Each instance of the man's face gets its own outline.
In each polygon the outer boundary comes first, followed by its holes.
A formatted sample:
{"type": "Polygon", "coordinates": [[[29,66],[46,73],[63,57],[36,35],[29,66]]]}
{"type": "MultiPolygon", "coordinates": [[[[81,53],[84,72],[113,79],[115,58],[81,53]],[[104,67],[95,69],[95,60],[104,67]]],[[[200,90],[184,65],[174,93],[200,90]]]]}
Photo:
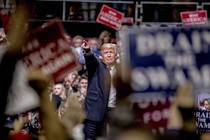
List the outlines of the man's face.
{"type": "Polygon", "coordinates": [[[116,58],[116,52],[112,49],[104,48],[106,49],[103,49],[101,54],[102,56],[102,58],[105,64],[109,66],[113,66],[115,64],[116,58]]]}
{"type": "Polygon", "coordinates": [[[86,79],[81,79],[79,83],[79,87],[81,88],[85,88],[86,89],[87,88],[88,80],[86,79]]]}
{"type": "Polygon", "coordinates": [[[74,43],[74,47],[77,48],[77,47],[81,47],[81,46],[83,42],[84,41],[80,39],[76,39],[74,43]]]}
{"type": "Polygon", "coordinates": [[[98,41],[93,39],[89,41],[89,45],[91,49],[98,49],[99,45],[98,46],[98,41]]]}
{"type": "Polygon", "coordinates": [[[53,94],[57,95],[61,95],[63,90],[63,86],[60,84],[56,84],[55,86],[54,84],[53,90],[53,94]]]}

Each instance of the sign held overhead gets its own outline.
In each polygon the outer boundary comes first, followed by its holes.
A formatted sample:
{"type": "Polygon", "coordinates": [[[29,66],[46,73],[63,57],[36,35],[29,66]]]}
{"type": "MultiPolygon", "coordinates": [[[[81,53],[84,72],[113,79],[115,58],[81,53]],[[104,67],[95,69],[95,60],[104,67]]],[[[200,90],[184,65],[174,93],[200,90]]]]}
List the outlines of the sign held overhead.
{"type": "Polygon", "coordinates": [[[182,25],[185,26],[196,26],[203,25],[207,25],[208,23],[207,11],[205,10],[201,10],[203,11],[191,11],[183,12],[179,13],[181,14],[182,25]]]}
{"type": "Polygon", "coordinates": [[[27,46],[23,51],[24,55],[23,61],[26,66],[26,67],[34,69],[40,69],[43,73],[47,75],[51,75],[55,81],[59,81],[63,78],[65,74],[76,67],[77,65],[76,57],[70,47],[70,46],[64,36],[64,30],[62,25],[59,20],[56,19],[44,24],[33,32],[29,38],[29,40],[27,46]]]}
{"type": "Polygon", "coordinates": [[[96,21],[112,28],[116,30],[119,30],[121,26],[122,20],[124,16],[124,14],[106,5],[103,5],[99,14],[96,20],[96,21]]]}

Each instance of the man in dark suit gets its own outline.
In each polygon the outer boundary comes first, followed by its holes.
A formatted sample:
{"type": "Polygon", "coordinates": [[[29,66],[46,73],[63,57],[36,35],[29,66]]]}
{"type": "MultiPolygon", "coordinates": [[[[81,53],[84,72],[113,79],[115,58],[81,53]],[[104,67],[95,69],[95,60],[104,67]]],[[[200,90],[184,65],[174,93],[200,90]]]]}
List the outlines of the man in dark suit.
{"type": "Polygon", "coordinates": [[[88,140],[94,140],[98,137],[103,136],[106,134],[106,127],[105,122],[107,118],[107,112],[110,108],[114,108],[115,107],[116,99],[116,92],[115,88],[114,88],[111,80],[116,70],[115,65],[116,64],[117,52],[116,44],[110,43],[106,43],[101,46],[101,52],[102,60],[97,59],[93,54],[90,49],[88,43],[84,41],[82,47],[84,51],[84,55],[86,63],[86,67],[88,71],[88,84],[87,93],[84,104],[84,108],[86,113],[86,119],[84,123],[84,129],[85,139],[88,140]]]}

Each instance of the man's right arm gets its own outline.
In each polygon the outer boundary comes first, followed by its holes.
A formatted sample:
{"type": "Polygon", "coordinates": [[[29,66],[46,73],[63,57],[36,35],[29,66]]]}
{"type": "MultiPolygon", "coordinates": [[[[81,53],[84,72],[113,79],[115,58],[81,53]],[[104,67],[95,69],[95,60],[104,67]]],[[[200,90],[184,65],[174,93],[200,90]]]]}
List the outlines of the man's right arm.
{"type": "Polygon", "coordinates": [[[95,72],[98,65],[98,61],[99,62],[92,52],[91,51],[89,46],[87,42],[85,40],[84,43],[83,42],[82,47],[84,51],[85,63],[88,71],[88,75],[89,73],[90,75],[94,73],[95,72]]]}

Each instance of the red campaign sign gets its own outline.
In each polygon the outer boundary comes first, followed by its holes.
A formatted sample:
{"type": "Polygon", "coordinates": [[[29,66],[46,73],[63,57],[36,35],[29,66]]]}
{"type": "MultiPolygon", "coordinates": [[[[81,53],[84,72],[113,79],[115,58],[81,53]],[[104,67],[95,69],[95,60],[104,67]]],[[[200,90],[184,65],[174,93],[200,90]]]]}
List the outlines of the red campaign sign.
{"type": "Polygon", "coordinates": [[[120,29],[123,17],[124,17],[124,14],[106,5],[103,5],[99,14],[96,21],[110,27],[115,29],[118,30],[120,29]]]}
{"type": "Polygon", "coordinates": [[[145,101],[134,102],[132,106],[133,106],[132,108],[135,115],[135,120],[142,126],[144,126],[153,130],[157,132],[157,133],[161,133],[165,131],[167,129],[167,125],[169,114],[169,110],[171,103],[173,99],[165,98],[158,96],[157,96],[153,98],[153,99],[145,101]]]}
{"type": "Polygon", "coordinates": [[[181,12],[180,15],[181,13],[182,25],[185,26],[193,26],[202,25],[206,25],[208,24],[207,11],[205,10],[201,10],[203,11],[193,11],[181,12]]]}
{"type": "Polygon", "coordinates": [[[56,19],[54,19],[44,24],[31,33],[28,40],[27,47],[23,49],[23,52],[24,56],[22,60],[28,69],[29,68],[35,69],[39,69],[44,73],[42,74],[51,75],[56,82],[62,80],[62,79],[66,73],[73,69],[77,66],[76,56],[75,55],[71,49],[64,35],[65,32],[60,20],[56,19]]]}

